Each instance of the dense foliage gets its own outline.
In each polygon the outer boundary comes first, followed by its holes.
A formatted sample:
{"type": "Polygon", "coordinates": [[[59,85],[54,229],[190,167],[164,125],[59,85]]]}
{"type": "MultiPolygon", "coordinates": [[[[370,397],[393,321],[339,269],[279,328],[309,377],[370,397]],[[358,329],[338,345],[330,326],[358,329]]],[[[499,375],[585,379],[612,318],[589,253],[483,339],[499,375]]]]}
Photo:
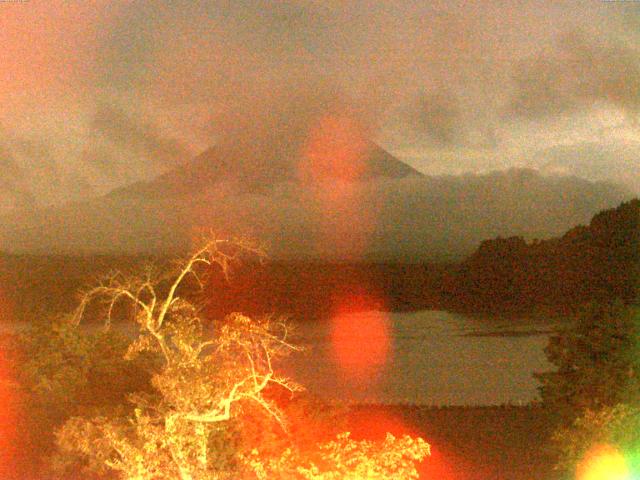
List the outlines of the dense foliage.
{"type": "Polygon", "coordinates": [[[126,361],[123,357],[126,352],[128,344],[126,337],[113,330],[81,331],[69,322],[69,318],[60,317],[32,326],[16,336],[6,338],[5,347],[13,366],[11,398],[20,405],[20,414],[15,417],[16,429],[20,434],[20,456],[26,460],[21,462],[15,474],[17,478],[48,476],[42,469],[46,469],[49,457],[55,456],[53,431],[72,416],[116,411],[124,405],[128,394],[149,389],[149,377],[150,359],[142,357],[134,361],[126,361]]]}
{"type": "Polygon", "coordinates": [[[543,402],[558,413],[565,419],[571,420],[587,409],[598,409],[606,406],[611,407],[619,403],[629,403],[639,398],[640,390],[640,330],[638,311],[619,302],[604,304],[588,304],[578,316],[575,325],[566,331],[552,336],[545,350],[548,360],[557,368],[553,371],[536,374],[541,384],[540,391],[543,402]]]}
{"type": "Polygon", "coordinates": [[[399,439],[390,434],[381,442],[363,440],[359,441],[352,440],[349,433],[338,434],[337,439],[318,445],[317,449],[311,452],[303,452],[298,449],[287,448],[278,458],[263,460],[256,449],[247,459],[258,480],[266,480],[274,478],[312,480],[385,480],[390,478],[407,479],[418,479],[415,463],[424,459],[429,453],[429,446],[420,438],[403,437],[399,439]]]}
{"type": "Polygon", "coordinates": [[[557,460],[557,468],[571,479],[579,468],[610,468],[601,466],[593,466],[596,462],[616,462],[627,472],[638,468],[630,463],[640,446],[640,417],[638,409],[640,396],[640,322],[640,317],[636,308],[626,306],[620,301],[603,304],[590,304],[583,309],[572,328],[551,337],[545,352],[550,362],[556,366],[556,370],[536,375],[541,383],[540,391],[544,405],[555,417],[557,426],[550,445],[555,452],[557,460]]]}
{"type": "Polygon", "coordinates": [[[125,277],[116,273],[85,294],[75,316],[55,330],[56,352],[45,349],[32,362],[24,361],[33,392],[61,392],[50,399],[65,399],[58,418],[69,417],[55,435],[59,451],[51,474],[66,478],[94,476],[125,479],[298,478],[304,479],[363,478],[417,478],[416,464],[429,454],[429,445],[419,438],[390,436],[380,442],[352,440],[347,433],[327,438],[326,431],[314,438],[300,433],[307,422],[310,432],[319,432],[316,419],[289,418],[287,414],[295,411],[280,400],[284,392],[290,397],[303,388],[276,370],[277,360],[298,349],[290,340],[288,325],[277,318],[252,319],[237,313],[212,323],[204,322],[197,306],[181,294],[186,279],[201,284],[213,264],[225,271],[238,254],[252,250],[247,244],[211,240],[168,274],[125,277]],[[125,303],[139,330],[122,348],[101,350],[102,363],[95,357],[105,333],[86,338],[79,327],[96,301],[105,304],[107,333],[113,315],[125,303]],[[79,408],[94,374],[107,390],[112,372],[126,379],[139,378],[143,381],[137,390],[129,385],[116,389],[118,397],[90,395],[97,401],[88,408],[79,408]],[[126,402],[121,401],[123,393],[128,393],[126,402]]]}
{"type": "Polygon", "coordinates": [[[590,301],[606,302],[615,297],[629,304],[637,299],[640,276],[640,200],[635,199],[621,205],[617,208],[601,212],[595,215],[588,226],[577,226],[558,238],[528,243],[521,237],[499,238],[482,242],[476,252],[465,260],[446,280],[443,296],[446,306],[474,311],[494,311],[527,312],[537,309],[571,308],[590,301]]]}
{"type": "MultiPolygon", "coordinates": [[[[620,403],[614,406],[605,406],[594,410],[587,409],[568,426],[559,428],[553,436],[552,440],[558,454],[556,469],[572,478],[574,473],[590,468],[590,465],[598,461],[597,456],[609,456],[599,462],[616,463],[615,468],[625,471],[626,475],[615,476],[614,472],[610,471],[611,478],[637,478],[640,472],[640,407],[620,403]]],[[[607,478],[600,476],[592,475],[592,477],[583,476],[579,474],[577,478],[607,478]]]]}
{"type": "MultiPolygon", "coordinates": [[[[630,304],[638,297],[640,266],[640,200],[636,199],[596,214],[588,226],[577,226],[558,238],[528,242],[522,237],[497,238],[483,241],[475,252],[459,263],[406,263],[401,259],[386,263],[364,262],[351,264],[313,261],[286,261],[261,264],[246,262],[238,268],[230,287],[223,275],[213,279],[207,287],[208,312],[220,316],[223,312],[238,311],[257,316],[275,311],[303,318],[325,315],[332,298],[358,285],[386,301],[386,307],[393,310],[440,309],[505,313],[571,312],[588,301],[604,302],[617,297],[630,304]]],[[[34,313],[64,310],[71,307],[72,293],[90,276],[97,276],[115,265],[122,271],[130,271],[147,257],[48,257],[4,256],[0,255],[0,283],[9,302],[0,301],[0,316],[3,308],[13,303],[12,317],[16,319],[32,318],[34,313]]]]}

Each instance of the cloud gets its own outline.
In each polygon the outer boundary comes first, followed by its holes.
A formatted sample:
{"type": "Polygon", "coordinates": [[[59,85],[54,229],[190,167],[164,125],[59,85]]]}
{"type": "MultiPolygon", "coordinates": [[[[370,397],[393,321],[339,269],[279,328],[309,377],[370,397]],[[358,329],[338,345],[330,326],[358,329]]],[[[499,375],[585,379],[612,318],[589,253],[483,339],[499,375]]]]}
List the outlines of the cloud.
{"type": "Polygon", "coordinates": [[[51,142],[38,138],[10,135],[3,131],[0,135],[0,168],[2,172],[0,179],[0,190],[2,198],[0,213],[5,213],[14,208],[25,209],[41,208],[90,197],[95,193],[90,176],[85,172],[79,171],[64,162],[67,151],[56,149],[51,142]]]}
{"type": "Polygon", "coordinates": [[[15,209],[31,209],[37,206],[38,200],[32,190],[29,179],[31,173],[21,165],[16,158],[9,144],[5,141],[0,144],[0,167],[2,174],[0,177],[0,196],[4,197],[0,203],[0,214],[15,209]]]}
{"type": "Polygon", "coordinates": [[[533,154],[531,160],[542,172],[579,176],[594,181],[609,181],[624,185],[637,195],[640,193],[640,141],[632,142],[627,140],[622,142],[609,141],[605,142],[583,142],[570,145],[560,145],[542,150],[533,154]]]}
{"type": "Polygon", "coordinates": [[[530,119],[576,110],[595,102],[608,102],[632,112],[639,108],[636,51],[637,37],[623,34],[611,5],[593,2],[577,9],[573,2],[464,2],[464,6],[442,1],[337,2],[308,0],[209,2],[176,1],[96,2],[89,7],[52,0],[24,9],[17,5],[0,5],[3,71],[2,120],[15,136],[42,137],[54,148],[61,171],[71,179],[63,184],[76,186],[81,176],[99,192],[149,176],[214,144],[233,146],[247,155],[237,156],[250,164],[262,149],[294,149],[320,116],[332,111],[357,117],[368,135],[388,148],[471,150],[499,149],[507,136],[527,148],[536,126],[516,129],[530,119]],[[568,35],[551,47],[550,42],[564,31],[587,31],[601,29],[600,35],[568,35]],[[538,50],[540,55],[529,57],[529,52],[538,50]]]}
{"type": "Polygon", "coordinates": [[[116,146],[144,158],[148,161],[165,167],[172,166],[182,163],[191,158],[192,153],[177,140],[165,137],[152,127],[135,121],[122,111],[112,106],[100,104],[91,123],[96,133],[103,136],[116,146]]]}
{"type": "Polygon", "coordinates": [[[586,34],[577,32],[563,34],[553,48],[540,51],[537,55],[523,60],[516,66],[513,77],[515,88],[508,110],[515,116],[533,118],[551,115],[559,115],[581,109],[588,109],[600,103],[606,103],[617,107],[635,117],[640,109],[640,62],[637,50],[628,45],[621,44],[612,39],[597,41],[587,38],[586,34]]]}
{"type": "Polygon", "coordinates": [[[435,142],[442,145],[458,144],[461,140],[463,133],[463,121],[459,101],[451,92],[441,92],[443,91],[424,95],[414,115],[412,126],[418,131],[427,135],[435,142]]]}
{"type": "Polygon", "coordinates": [[[8,185],[16,181],[22,174],[22,168],[18,164],[9,148],[4,144],[0,144],[0,169],[2,170],[3,174],[0,179],[4,184],[8,185]]]}
{"type": "Polygon", "coordinates": [[[163,5],[156,3],[154,7],[146,1],[131,3],[122,3],[114,6],[111,14],[102,16],[102,24],[96,37],[98,41],[95,47],[96,52],[95,67],[95,80],[98,85],[104,88],[128,90],[142,88],[145,82],[151,81],[153,77],[153,62],[155,50],[160,46],[159,41],[161,37],[162,23],[171,20],[164,16],[165,12],[163,5]]]}

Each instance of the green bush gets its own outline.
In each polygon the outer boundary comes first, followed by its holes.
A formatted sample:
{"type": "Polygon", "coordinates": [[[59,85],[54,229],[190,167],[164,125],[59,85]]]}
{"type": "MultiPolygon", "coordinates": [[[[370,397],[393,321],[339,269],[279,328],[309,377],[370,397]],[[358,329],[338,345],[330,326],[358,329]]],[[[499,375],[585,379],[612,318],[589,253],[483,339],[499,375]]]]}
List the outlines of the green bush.
{"type": "Polygon", "coordinates": [[[624,478],[640,478],[640,408],[623,404],[613,406],[606,406],[596,410],[586,410],[583,414],[576,418],[570,426],[558,429],[552,438],[553,444],[559,455],[559,460],[555,468],[568,478],[573,478],[577,470],[589,468],[588,464],[598,452],[604,450],[617,457],[618,468],[623,468],[630,475],[624,478]]]}
{"type": "Polygon", "coordinates": [[[640,352],[638,343],[640,330],[638,311],[619,302],[605,304],[588,304],[579,315],[573,327],[557,335],[551,337],[545,352],[548,359],[557,369],[553,371],[535,374],[541,384],[540,391],[543,403],[558,414],[560,421],[566,425],[587,409],[596,410],[607,406],[611,407],[621,403],[631,403],[640,397],[640,352]]]}

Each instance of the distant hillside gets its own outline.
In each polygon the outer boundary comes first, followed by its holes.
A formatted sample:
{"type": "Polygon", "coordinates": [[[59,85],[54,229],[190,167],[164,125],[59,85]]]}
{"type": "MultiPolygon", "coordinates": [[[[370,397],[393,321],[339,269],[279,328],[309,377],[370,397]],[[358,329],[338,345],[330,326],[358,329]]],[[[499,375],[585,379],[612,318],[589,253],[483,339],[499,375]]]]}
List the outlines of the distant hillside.
{"type": "Polygon", "coordinates": [[[542,172],[569,175],[576,175],[591,180],[612,181],[625,186],[632,190],[635,195],[640,194],[640,146],[640,142],[633,142],[629,141],[622,143],[606,143],[588,142],[571,145],[561,145],[543,150],[535,154],[533,160],[542,172]]]}
{"type": "Polygon", "coordinates": [[[618,298],[628,303],[637,301],[640,287],[640,200],[636,199],[623,203],[616,208],[603,211],[595,215],[587,226],[576,226],[560,237],[541,241],[527,242],[520,236],[487,240],[448,277],[442,292],[443,304],[451,308],[473,311],[494,311],[527,312],[537,308],[569,308],[590,301],[608,301],[618,298]]]}
{"type": "MultiPolygon", "coordinates": [[[[265,183],[256,191],[225,182],[209,184],[200,174],[191,176],[181,169],[179,188],[163,190],[161,182],[169,182],[172,177],[161,177],[157,183],[139,184],[132,190],[121,190],[100,198],[37,211],[27,215],[4,216],[0,221],[0,249],[12,253],[65,254],[169,254],[189,249],[195,229],[210,229],[223,236],[247,236],[264,243],[272,259],[295,260],[411,262],[461,258],[471,253],[483,239],[516,234],[527,239],[554,237],[577,224],[588,222],[593,214],[630,198],[625,190],[611,184],[590,182],[573,177],[544,176],[531,170],[511,170],[487,174],[434,177],[408,175],[401,178],[389,176],[412,172],[390,161],[382,169],[373,161],[368,174],[378,172],[381,176],[348,184],[341,180],[325,181],[315,185],[283,181],[270,186],[265,183]]],[[[193,164],[187,172],[212,164],[203,161],[202,165],[193,164]]]]}
{"type": "MultiPolygon", "coordinates": [[[[525,315],[536,311],[569,312],[587,301],[608,301],[617,297],[629,303],[637,299],[640,282],[640,200],[635,199],[596,214],[587,225],[573,227],[561,236],[545,240],[526,241],[522,236],[503,237],[482,241],[472,254],[457,263],[393,262],[270,261],[263,264],[247,262],[233,268],[229,281],[216,275],[204,294],[208,315],[219,316],[235,310],[262,316],[273,313],[289,315],[296,319],[316,319],[330,314],[336,299],[353,298],[352,309],[380,308],[395,311],[433,309],[525,315]]],[[[134,271],[153,258],[122,256],[116,257],[96,256],[74,257],[25,255],[17,256],[0,256],[0,319],[17,319],[46,318],[46,314],[71,310],[77,302],[75,291],[96,282],[97,277],[113,269],[134,271]]],[[[169,259],[162,256],[154,261],[164,265],[169,259]]]]}

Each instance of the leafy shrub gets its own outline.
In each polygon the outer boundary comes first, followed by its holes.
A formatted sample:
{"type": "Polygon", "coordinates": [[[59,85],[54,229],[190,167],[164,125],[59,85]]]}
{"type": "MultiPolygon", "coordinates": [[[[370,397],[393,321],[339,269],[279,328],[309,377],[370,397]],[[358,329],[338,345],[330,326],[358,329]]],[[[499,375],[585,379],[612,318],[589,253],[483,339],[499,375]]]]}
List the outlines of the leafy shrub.
{"type": "MultiPolygon", "coordinates": [[[[153,369],[150,381],[152,388],[128,395],[129,405],[122,409],[106,409],[98,415],[81,415],[68,419],[56,434],[62,460],[58,465],[62,476],[67,478],[74,472],[82,472],[83,478],[92,474],[113,476],[124,479],[155,479],[293,478],[310,479],[365,478],[417,478],[415,463],[429,455],[429,446],[421,439],[388,437],[382,442],[352,441],[346,432],[327,442],[296,441],[295,437],[274,435],[274,426],[287,433],[291,425],[278,398],[283,392],[291,396],[301,391],[302,387],[274,369],[278,360],[299,348],[290,342],[289,326],[280,319],[268,318],[257,320],[235,313],[206,326],[200,317],[200,309],[183,295],[184,282],[189,278],[200,285],[210,267],[217,265],[225,272],[230,262],[239,254],[252,249],[244,243],[210,240],[169,274],[129,278],[116,275],[86,293],[75,317],[77,323],[82,321],[86,307],[94,300],[101,299],[108,305],[107,325],[117,302],[124,300],[130,304],[140,333],[127,347],[124,359],[134,361],[142,356],[153,369]],[[257,419],[262,430],[248,429],[248,418],[257,419]]],[[[75,368],[70,382],[60,382],[62,390],[83,383],[87,368],[75,368]]],[[[77,348],[84,351],[82,342],[77,348]]]]}
{"type": "Polygon", "coordinates": [[[54,442],[53,431],[73,416],[98,412],[114,411],[123,408],[128,394],[149,389],[150,367],[142,358],[135,362],[127,361],[123,358],[129,342],[123,335],[113,330],[100,330],[93,333],[82,331],[67,318],[62,317],[34,325],[11,339],[8,343],[16,373],[16,397],[20,399],[24,414],[17,417],[18,429],[23,432],[32,432],[21,447],[31,463],[30,468],[36,470],[41,467],[40,462],[52,454],[54,442]]]}
{"type": "Polygon", "coordinates": [[[576,418],[570,426],[558,429],[552,438],[553,444],[559,454],[559,461],[555,467],[568,477],[573,479],[573,474],[591,461],[591,457],[596,452],[604,450],[609,455],[616,455],[621,459],[617,462],[632,476],[624,478],[636,478],[640,471],[640,408],[620,404],[612,407],[608,405],[597,410],[586,410],[583,414],[576,418]]]}
{"type": "Polygon", "coordinates": [[[640,394],[640,362],[638,313],[634,308],[628,307],[619,302],[605,304],[590,304],[580,313],[573,328],[551,337],[545,352],[548,359],[558,369],[554,371],[536,374],[541,384],[540,391],[543,403],[558,414],[563,423],[568,424],[587,409],[598,410],[603,407],[611,407],[617,404],[634,402],[640,394]]]}

